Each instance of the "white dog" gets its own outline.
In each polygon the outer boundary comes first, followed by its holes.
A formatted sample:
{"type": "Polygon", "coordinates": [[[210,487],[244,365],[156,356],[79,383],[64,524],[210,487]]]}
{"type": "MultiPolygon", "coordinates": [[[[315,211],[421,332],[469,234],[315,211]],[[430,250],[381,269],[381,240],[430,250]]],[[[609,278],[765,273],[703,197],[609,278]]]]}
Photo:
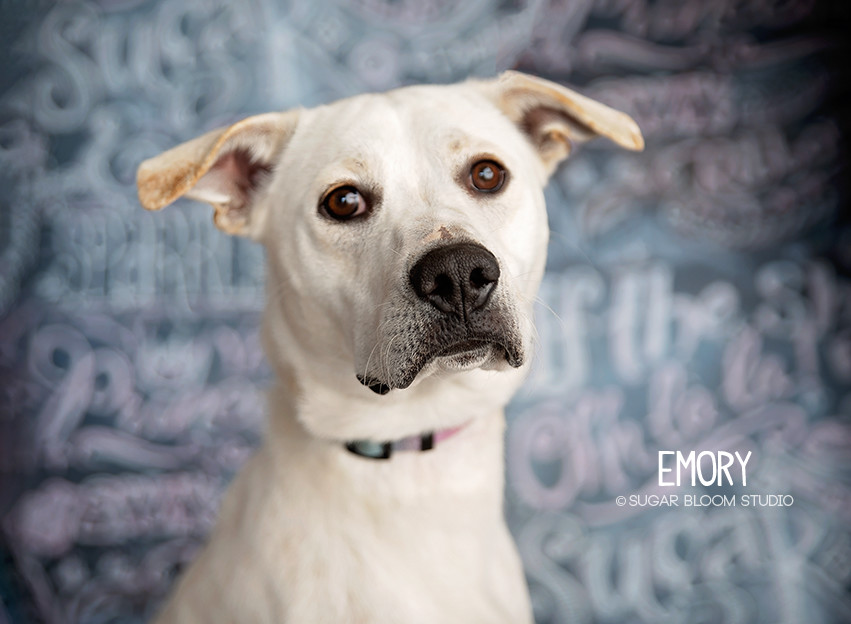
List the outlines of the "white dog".
{"type": "Polygon", "coordinates": [[[276,375],[265,442],[230,487],[208,545],[183,577],[159,622],[474,624],[531,622],[532,614],[521,563],[502,516],[504,407],[520,384],[530,361],[532,303],[544,270],[548,233],[543,190],[550,174],[574,145],[599,134],[632,151],[644,148],[639,128],[631,118],[554,83],[509,71],[496,79],[445,86],[418,86],[351,98],[317,108],[259,115],[202,136],[143,163],[137,177],[143,206],[157,211],[183,195],[213,204],[219,229],[259,240],[267,249],[268,275],[263,331],[265,351],[276,375]]]}

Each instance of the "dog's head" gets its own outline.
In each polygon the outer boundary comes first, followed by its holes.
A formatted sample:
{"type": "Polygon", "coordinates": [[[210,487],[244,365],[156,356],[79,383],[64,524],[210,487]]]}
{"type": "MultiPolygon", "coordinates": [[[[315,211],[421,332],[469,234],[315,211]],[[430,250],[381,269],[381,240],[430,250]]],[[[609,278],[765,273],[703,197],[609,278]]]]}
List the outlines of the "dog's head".
{"type": "Polygon", "coordinates": [[[492,81],[470,81],[456,85],[409,87],[377,95],[363,95],[313,109],[261,115],[209,133],[141,164],[138,176],[139,196],[146,209],[158,210],[183,195],[213,204],[218,228],[263,242],[268,254],[268,284],[264,331],[268,356],[280,375],[293,381],[315,433],[344,438],[411,433],[468,418],[471,404],[487,409],[502,406],[517,387],[530,356],[532,302],[544,270],[548,232],[543,189],[550,174],[575,145],[600,134],[631,150],[644,147],[640,131],[631,118],[556,84],[509,71],[492,81]],[[428,421],[407,422],[401,411],[428,396],[428,421]]]}

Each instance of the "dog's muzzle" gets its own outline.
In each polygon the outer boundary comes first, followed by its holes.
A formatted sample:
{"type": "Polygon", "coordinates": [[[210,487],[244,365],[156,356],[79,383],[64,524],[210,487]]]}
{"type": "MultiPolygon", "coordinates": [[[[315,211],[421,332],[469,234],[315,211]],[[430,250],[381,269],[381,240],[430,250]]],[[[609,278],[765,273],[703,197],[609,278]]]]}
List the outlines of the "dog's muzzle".
{"type": "Polygon", "coordinates": [[[420,304],[413,303],[393,319],[404,333],[405,339],[392,341],[384,367],[386,379],[367,374],[357,376],[360,382],[378,394],[385,394],[393,388],[407,388],[426,365],[438,358],[455,365],[457,369],[502,359],[514,368],[523,364],[522,348],[515,320],[505,305],[494,300],[501,273],[497,258],[483,246],[468,241],[438,247],[427,252],[413,265],[408,274],[408,283],[420,304]]]}

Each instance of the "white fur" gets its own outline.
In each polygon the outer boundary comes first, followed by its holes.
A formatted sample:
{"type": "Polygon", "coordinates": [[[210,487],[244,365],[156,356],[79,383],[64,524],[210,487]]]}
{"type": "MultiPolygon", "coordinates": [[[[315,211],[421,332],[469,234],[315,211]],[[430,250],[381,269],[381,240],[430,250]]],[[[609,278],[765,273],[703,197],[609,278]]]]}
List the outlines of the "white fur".
{"type": "MultiPolygon", "coordinates": [[[[214,622],[517,624],[531,621],[531,608],[519,557],[502,517],[504,407],[523,379],[530,358],[532,302],[544,270],[548,232],[542,188],[552,167],[500,105],[498,83],[466,83],[450,86],[411,87],[379,95],[365,95],[310,110],[281,114],[287,141],[277,152],[266,139],[258,151],[275,168],[253,202],[244,232],[267,248],[268,278],[262,342],[279,381],[271,393],[268,432],[261,448],[240,473],[227,494],[210,541],[180,582],[158,621],[209,624],[214,622]],[[492,251],[502,271],[494,297],[510,312],[521,341],[526,363],[517,370],[495,356],[466,368],[448,358],[438,358],[421,371],[410,386],[380,397],[358,382],[355,373],[392,374],[394,345],[406,339],[400,314],[417,304],[406,278],[411,265],[436,243],[471,240],[492,251]],[[317,204],[326,189],[341,182],[380,190],[381,204],[365,221],[338,224],[318,214],[317,204]],[[365,459],[345,451],[343,441],[357,439],[388,440],[468,423],[462,431],[428,452],[398,452],[387,462],[365,459]],[[510,173],[504,190],[492,196],[479,196],[465,187],[465,171],[480,157],[498,158],[510,173]]],[[[206,186],[228,190],[230,181],[215,179],[206,186]]],[[[212,142],[213,132],[184,152],[212,142]]],[[[276,123],[265,116],[260,136],[276,123]]]]}

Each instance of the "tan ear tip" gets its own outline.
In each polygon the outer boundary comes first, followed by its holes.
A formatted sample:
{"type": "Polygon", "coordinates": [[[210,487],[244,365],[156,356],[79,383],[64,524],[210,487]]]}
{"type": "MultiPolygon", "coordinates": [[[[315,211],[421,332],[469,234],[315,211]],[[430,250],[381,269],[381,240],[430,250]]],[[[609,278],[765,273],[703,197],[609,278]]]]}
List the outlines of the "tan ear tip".
{"type": "Polygon", "coordinates": [[[645,147],[645,142],[642,134],[639,128],[636,126],[635,132],[631,134],[632,144],[628,148],[634,151],[643,151],[645,147]]]}
{"type": "Polygon", "coordinates": [[[642,132],[640,128],[633,118],[623,112],[624,122],[624,127],[626,131],[625,136],[618,137],[617,144],[626,149],[633,151],[643,151],[645,147],[645,143],[642,132]]]}
{"type": "Polygon", "coordinates": [[[179,193],[176,193],[174,175],[169,172],[163,172],[161,167],[157,167],[154,158],[142,162],[138,168],[136,178],[138,199],[145,210],[156,211],[160,210],[173,202],[179,193]]]}
{"type": "Polygon", "coordinates": [[[136,178],[137,192],[140,203],[147,210],[159,210],[163,206],[158,206],[156,200],[154,190],[156,188],[152,181],[152,172],[149,167],[149,161],[147,160],[141,163],[137,169],[136,178]]]}

